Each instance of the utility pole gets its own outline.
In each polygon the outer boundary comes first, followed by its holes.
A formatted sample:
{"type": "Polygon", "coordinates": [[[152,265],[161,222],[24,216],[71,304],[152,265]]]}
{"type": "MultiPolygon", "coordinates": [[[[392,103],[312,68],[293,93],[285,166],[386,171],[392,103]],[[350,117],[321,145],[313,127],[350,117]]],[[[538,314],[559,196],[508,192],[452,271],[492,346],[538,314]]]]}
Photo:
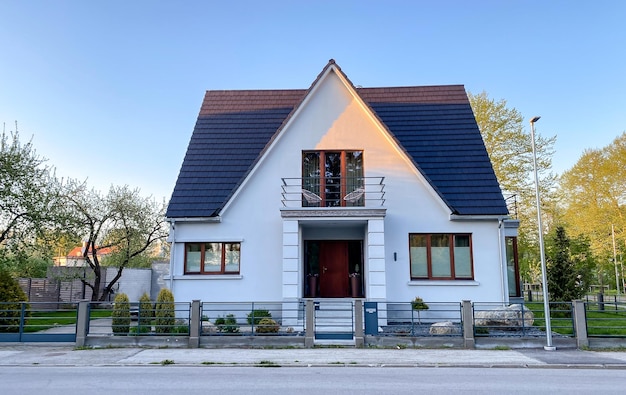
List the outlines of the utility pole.
{"type": "Polygon", "coordinates": [[[616,246],[615,239],[614,225],[612,224],[611,226],[612,232],[613,256],[613,259],[615,271],[616,281],[616,287],[617,295],[620,295],[621,293],[620,287],[619,274],[617,260],[616,246]]]}

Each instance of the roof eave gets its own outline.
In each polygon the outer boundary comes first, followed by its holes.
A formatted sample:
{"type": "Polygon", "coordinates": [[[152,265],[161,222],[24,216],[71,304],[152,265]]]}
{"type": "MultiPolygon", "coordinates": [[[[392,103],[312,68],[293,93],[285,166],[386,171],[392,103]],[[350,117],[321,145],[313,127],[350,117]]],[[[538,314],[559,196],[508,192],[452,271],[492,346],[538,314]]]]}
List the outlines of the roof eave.
{"type": "Polygon", "coordinates": [[[474,214],[470,215],[452,214],[449,217],[450,221],[500,221],[509,219],[509,215],[495,214],[490,214],[480,215],[474,214]]]}
{"type": "Polygon", "coordinates": [[[209,217],[166,217],[166,222],[172,223],[181,222],[201,222],[216,223],[220,223],[221,221],[221,216],[213,216],[209,217]]]}

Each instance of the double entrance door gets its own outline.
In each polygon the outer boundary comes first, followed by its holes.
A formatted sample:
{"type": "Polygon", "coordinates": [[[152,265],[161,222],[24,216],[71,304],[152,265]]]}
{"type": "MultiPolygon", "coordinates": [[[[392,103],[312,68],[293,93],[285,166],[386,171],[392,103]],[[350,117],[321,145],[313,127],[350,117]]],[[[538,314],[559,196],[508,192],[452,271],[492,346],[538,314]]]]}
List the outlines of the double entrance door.
{"type": "Polygon", "coordinates": [[[363,268],[363,242],[359,240],[307,240],[305,244],[305,297],[337,298],[350,297],[363,297],[363,292],[362,272],[363,268]]]}

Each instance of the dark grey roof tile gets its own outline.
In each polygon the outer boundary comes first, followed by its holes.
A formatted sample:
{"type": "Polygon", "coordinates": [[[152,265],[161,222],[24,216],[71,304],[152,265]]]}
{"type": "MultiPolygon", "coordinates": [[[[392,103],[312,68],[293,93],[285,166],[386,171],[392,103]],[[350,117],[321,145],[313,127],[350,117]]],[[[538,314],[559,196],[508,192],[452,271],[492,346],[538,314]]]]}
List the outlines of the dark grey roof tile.
{"type": "MultiPolygon", "coordinates": [[[[507,210],[463,86],[440,86],[375,88],[357,88],[357,91],[412,159],[415,165],[430,182],[454,213],[470,215],[506,215],[507,210]]],[[[207,91],[180,172],[166,215],[170,217],[204,217],[217,215],[237,187],[243,180],[271,140],[306,94],[306,90],[260,90],[256,91],[207,91]]]]}

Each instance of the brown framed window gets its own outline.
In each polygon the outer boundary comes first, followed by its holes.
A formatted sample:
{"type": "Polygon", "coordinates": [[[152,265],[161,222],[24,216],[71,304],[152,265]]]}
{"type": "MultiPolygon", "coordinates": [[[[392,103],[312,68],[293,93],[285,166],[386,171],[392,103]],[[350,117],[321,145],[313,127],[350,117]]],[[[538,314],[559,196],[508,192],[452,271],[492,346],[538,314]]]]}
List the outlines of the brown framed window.
{"type": "Polygon", "coordinates": [[[331,207],[364,206],[365,202],[365,191],[363,167],[363,151],[327,151],[302,151],[302,169],[303,207],[331,207]]]}
{"type": "Polygon", "coordinates": [[[509,294],[510,297],[517,297],[521,296],[520,281],[519,270],[517,237],[509,237],[505,237],[506,247],[507,275],[509,294]]]}
{"type": "Polygon", "coordinates": [[[471,234],[409,234],[410,262],[410,269],[411,279],[454,280],[461,279],[465,280],[469,279],[473,279],[473,267],[471,234]]]}
{"type": "Polygon", "coordinates": [[[240,243],[236,242],[206,242],[202,243],[185,243],[185,274],[239,274],[240,268],[240,243]]]}

